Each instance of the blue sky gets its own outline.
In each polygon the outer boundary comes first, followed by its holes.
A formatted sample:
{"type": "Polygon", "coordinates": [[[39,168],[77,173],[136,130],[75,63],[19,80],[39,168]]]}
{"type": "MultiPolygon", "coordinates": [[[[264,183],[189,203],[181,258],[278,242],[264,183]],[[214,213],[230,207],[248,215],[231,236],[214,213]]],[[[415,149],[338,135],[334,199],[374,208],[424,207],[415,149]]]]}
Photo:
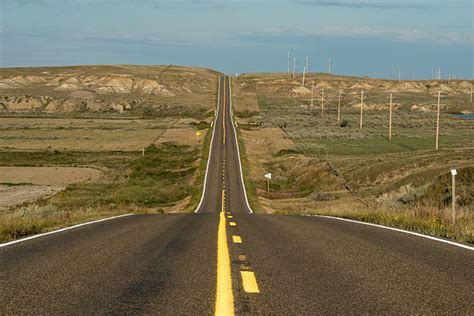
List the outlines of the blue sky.
{"type": "Polygon", "coordinates": [[[287,50],[297,57],[298,70],[302,69],[305,56],[310,57],[310,71],[326,71],[329,57],[334,62],[333,71],[340,74],[397,77],[399,66],[405,79],[431,77],[434,69],[440,67],[444,76],[473,77],[474,69],[473,0],[467,0],[281,0],[132,0],[0,0],[0,67],[85,64],[176,64],[209,67],[225,72],[286,71],[287,50]]]}

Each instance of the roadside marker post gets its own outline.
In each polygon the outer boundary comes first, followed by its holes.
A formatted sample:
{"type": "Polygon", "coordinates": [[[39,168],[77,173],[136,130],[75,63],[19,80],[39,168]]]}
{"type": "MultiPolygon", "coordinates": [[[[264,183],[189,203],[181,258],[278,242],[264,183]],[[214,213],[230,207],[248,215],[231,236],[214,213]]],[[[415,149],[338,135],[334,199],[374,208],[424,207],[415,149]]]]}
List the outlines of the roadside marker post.
{"type": "Polygon", "coordinates": [[[470,101],[472,104],[473,100],[473,88],[471,84],[470,93],[470,101]]]}
{"type": "Polygon", "coordinates": [[[313,109],[314,103],[314,80],[312,80],[312,89],[311,104],[311,109],[313,109]]]}
{"type": "Polygon", "coordinates": [[[145,154],[145,147],[143,147],[142,152],[142,158],[145,154]]]}
{"type": "Polygon", "coordinates": [[[200,137],[202,134],[200,131],[196,131],[196,136],[198,144],[201,140],[200,137]]]}
{"type": "Polygon", "coordinates": [[[267,178],[267,186],[268,202],[268,207],[270,207],[270,181],[272,177],[272,174],[270,173],[268,173],[263,176],[266,178],[267,178]]]}
{"type": "Polygon", "coordinates": [[[455,182],[455,178],[457,174],[456,168],[451,170],[452,180],[452,223],[454,226],[456,219],[456,214],[455,210],[456,206],[456,201],[455,182]]]}

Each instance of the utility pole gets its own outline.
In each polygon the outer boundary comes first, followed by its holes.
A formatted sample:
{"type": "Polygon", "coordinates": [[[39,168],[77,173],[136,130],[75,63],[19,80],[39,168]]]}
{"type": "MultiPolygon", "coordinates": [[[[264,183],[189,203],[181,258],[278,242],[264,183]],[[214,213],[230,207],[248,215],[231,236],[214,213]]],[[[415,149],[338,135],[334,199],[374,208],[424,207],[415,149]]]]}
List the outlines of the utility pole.
{"type": "Polygon", "coordinates": [[[393,99],[393,95],[394,94],[390,93],[390,97],[389,114],[389,134],[388,138],[390,142],[392,139],[392,111],[393,99]]]}
{"type": "Polygon", "coordinates": [[[306,56],[305,67],[307,73],[309,73],[309,58],[310,57],[306,56]]]}
{"type": "Polygon", "coordinates": [[[305,79],[306,71],[306,67],[305,65],[303,69],[303,74],[302,85],[304,88],[305,84],[305,79]]]}
{"type": "Polygon", "coordinates": [[[339,89],[338,104],[338,110],[337,117],[337,121],[340,122],[340,117],[341,101],[342,93],[342,89],[339,89]]]}
{"type": "Polygon", "coordinates": [[[287,73],[289,76],[290,72],[290,51],[288,50],[287,66],[287,73]]]}
{"type": "Polygon", "coordinates": [[[360,129],[362,129],[363,125],[363,114],[364,98],[364,92],[362,89],[361,94],[361,103],[360,120],[360,129]]]}
{"type": "Polygon", "coordinates": [[[440,115],[441,97],[441,91],[439,91],[438,94],[437,114],[436,132],[436,145],[435,147],[437,151],[439,148],[439,133],[440,115]]]}
{"type": "Polygon", "coordinates": [[[312,80],[312,89],[311,104],[311,109],[313,109],[314,101],[314,80],[312,80]]]}
{"type": "Polygon", "coordinates": [[[401,73],[401,69],[399,66],[398,71],[398,77],[399,79],[397,80],[401,81],[402,74],[401,73]]]}
{"type": "Polygon", "coordinates": [[[323,118],[324,114],[324,100],[325,102],[324,97],[324,88],[322,89],[321,98],[321,115],[323,118]]]}
{"type": "Polygon", "coordinates": [[[295,79],[296,71],[296,57],[293,57],[293,74],[292,78],[295,79]]]}
{"type": "Polygon", "coordinates": [[[331,74],[332,68],[331,70],[332,62],[331,64],[331,59],[329,59],[328,64],[328,74],[331,74]]]}
{"type": "Polygon", "coordinates": [[[473,100],[473,88],[471,83],[470,94],[470,101],[472,104],[473,100]]]}

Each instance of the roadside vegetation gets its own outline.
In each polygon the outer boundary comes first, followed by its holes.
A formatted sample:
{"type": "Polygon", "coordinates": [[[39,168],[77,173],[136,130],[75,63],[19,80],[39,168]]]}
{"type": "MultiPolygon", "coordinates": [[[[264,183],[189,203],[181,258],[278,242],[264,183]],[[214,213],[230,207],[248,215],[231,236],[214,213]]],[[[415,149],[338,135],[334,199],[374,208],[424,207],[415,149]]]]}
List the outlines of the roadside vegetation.
{"type": "Polygon", "coordinates": [[[338,216],[402,228],[474,244],[474,159],[474,121],[452,117],[451,113],[474,113],[474,104],[470,104],[468,92],[471,82],[400,82],[310,74],[304,87],[284,75],[250,74],[234,79],[234,94],[240,95],[234,103],[250,166],[247,179],[255,189],[258,202],[253,201],[252,206],[258,212],[286,214],[314,214],[338,216]],[[440,88],[446,97],[442,101],[439,150],[435,150],[436,110],[436,92],[440,88]],[[458,169],[456,222],[452,224],[451,207],[451,168],[458,169]],[[388,97],[391,90],[394,94],[392,140],[388,141],[388,97]],[[360,130],[360,92],[365,89],[363,126],[360,130]],[[338,90],[344,91],[341,106],[341,120],[337,121],[338,90]],[[273,174],[268,194],[266,180],[262,175],[268,172],[273,174]],[[320,115],[322,87],[325,94],[324,116],[320,115]],[[313,79],[315,83],[314,103],[311,109],[311,83],[313,79]]]}
{"type": "Polygon", "coordinates": [[[9,174],[16,172],[15,177],[0,173],[0,198],[6,197],[0,204],[0,242],[100,218],[129,213],[191,212],[196,207],[201,195],[211,133],[210,123],[214,112],[219,73],[207,69],[172,66],[121,66],[21,68],[3,69],[0,78],[0,169],[8,167],[9,174]],[[55,170],[45,177],[45,170],[55,170]],[[63,179],[56,179],[59,174],[63,179]]]}
{"type": "Polygon", "coordinates": [[[92,153],[88,152],[46,153],[31,153],[18,152],[0,155],[0,165],[10,165],[13,161],[15,166],[34,165],[63,166],[88,164],[106,170],[106,177],[96,182],[70,184],[62,191],[52,197],[4,210],[0,213],[0,240],[4,241],[21,237],[53,228],[111,215],[129,213],[161,213],[172,210],[179,211],[189,210],[191,206],[187,203],[192,197],[201,193],[195,188],[194,180],[200,157],[198,149],[169,143],[165,143],[158,146],[152,144],[145,149],[145,156],[141,156],[142,152],[108,152],[92,153]]]}

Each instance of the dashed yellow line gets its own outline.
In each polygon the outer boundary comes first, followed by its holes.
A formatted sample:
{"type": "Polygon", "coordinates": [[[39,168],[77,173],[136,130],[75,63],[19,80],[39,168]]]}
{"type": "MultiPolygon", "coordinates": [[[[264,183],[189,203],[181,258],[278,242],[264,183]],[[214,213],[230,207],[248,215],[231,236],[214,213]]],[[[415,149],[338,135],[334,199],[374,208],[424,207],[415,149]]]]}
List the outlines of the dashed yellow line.
{"type": "Polygon", "coordinates": [[[254,272],[248,271],[241,271],[241,274],[244,291],[248,293],[260,293],[259,289],[254,272]]]}
{"type": "MultiPolygon", "coordinates": [[[[225,207],[225,148],[224,146],[223,163],[223,174],[221,208],[218,229],[217,262],[217,285],[215,307],[215,315],[233,316],[235,314],[234,307],[234,303],[229,248],[227,238],[227,223],[226,214],[229,219],[234,219],[230,212],[226,212],[225,207]]],[[[248,266],[241,271],[242,282],[244,291],[248,293],[260,293],[254,272],[248,271],[248,266]]],[[[226,136],[225,122],[226,112],[226,100],[227,94],[225,85],[226,81],[224,76],[223,121],[223,143],[225,146],[226,136]]],[[[242,244],[242,238],[236,234],[232,236],[233,243],[238,244],[242,244]]],[[[247,256],[239,254],[239,260],[245,261],[247,256]]],[[[229,225],[233,227],[237,226],[236,221],[230,221],[229,225]]]]}
{"type": "Polygon", "coordinates": [[[240,236],[234,235],[232,237],[234,243],[242,243],[242,240],[240,236]]]}

